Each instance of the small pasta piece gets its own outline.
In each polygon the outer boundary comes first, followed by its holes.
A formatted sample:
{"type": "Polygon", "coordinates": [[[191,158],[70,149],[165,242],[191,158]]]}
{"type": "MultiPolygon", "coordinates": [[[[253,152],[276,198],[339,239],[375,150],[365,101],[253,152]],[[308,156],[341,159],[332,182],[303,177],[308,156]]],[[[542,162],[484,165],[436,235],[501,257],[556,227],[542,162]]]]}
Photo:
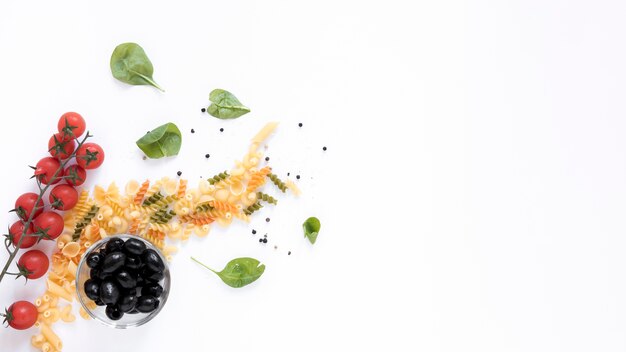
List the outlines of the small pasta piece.
{"type": "Polygon", "coordinates": [[[199,237],[203,237],[207,236],[210,230],[210,225],[206,224],[207,225],[198,226],[194,226],[194,234],[195,234],[199,237]]]}
{"type": "Polygon", "coordinates": [[[62,252],[64,256],[69,257],[71,258],[77,256],[81,248],[80,244],[76,242],[70,242],[63,247],[62,252]]]}
{"type": "Polygon", "coordinates": [[[258,148],[258,145],[264,142],[274,131],[278,125],[278,122],[271,122],[269,123],[268,123],[254,136],[252,140],[252,144],[257,146],[258,148]]]}
{"type": "Polygon", "coordinates": [[[41,347],[41,351],[44,352],[55,352],[54,348],[52,347],[51,343],[48,342],[44,342],[41,347]]]}
{"type": "Polygon", "coordinates": [[[75,321],[76,317],[72,313],[72,306],[70,305],[65,305],[61,310],[61,312],[60,317],[62,321],[67,322],[71,322],[75,321]]]}
{"type": "Polygon", "coordinates": [[[61,350],[63,346],[63,345],[60,339],[52,330],[47,324],[42,324],[41,327],[41,332],[48,342],[57,350],[61,350]]]}
{"type": "Polygon", "coordinates": [[[288,180],[284,182],[285,186],[296,196],[300,196],[302,192],[301,191],[293,181],[289,180],[288,180]]]}
{"type": "Polygon", "coordinates": [[[33,335],[31,338],[31,345],[36,348],[41,349],[44,343],[46,343],[46,341],[45,337],[41,334],[36,334],[38,335],[33,335]]]}
{"type": "Polygon", "coordinates": [[[127,195],[136,195],[140,188],[141,187],[138,181],[134,180],[130,180],[126,185],[125,187],[125,191],[127,195]]]}
{"type": "Polygon", "coordinates": [[[64,299],[68,301],[68,302],[72,302],[73,298],[71,294],[62,287],[48,279],[47,282],[48,289],[52,294],[64,299]]]}
{"type": "Polygon", "coordinates": [[[142,184],[138,191],[137,191],[136,195],[134,199],[134,203],[135,205],[139,205],[142,203],[145,196],[149,188],[150,184],[151,183],[147,180],[142,183],[142,184]]]}

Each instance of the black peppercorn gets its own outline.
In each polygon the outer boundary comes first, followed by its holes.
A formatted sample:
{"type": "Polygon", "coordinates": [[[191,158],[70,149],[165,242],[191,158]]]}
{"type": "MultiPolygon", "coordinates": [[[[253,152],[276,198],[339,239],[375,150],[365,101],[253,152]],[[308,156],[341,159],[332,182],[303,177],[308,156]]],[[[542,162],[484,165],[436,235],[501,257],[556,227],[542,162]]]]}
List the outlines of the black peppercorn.
{"type": "Polygon", "coordinates": [[[327,148],[325,145],[323,148],[323,151],[326,151],[327,149],[327,148]]]}
{"type": "Polygon", "coordinates": [[[194,129],[191,129],[191,132],[192,134],[196,132],[195,131],[194,129]]]}
{"type": "Polygon", "coordinates": [[[252,234],[256,234],[256,230],[253,229],[252,232],[252,234]]]}
{"type": "Polygon", "coordinates": [[[181,170],[180,172],[179,170],[177,173],[178,176],[181,176],[182,174],[181,170]]]}
{"type": "Polygon", "coordinates": [[[299,179],[300,179],[300,175],[297,175],[296,178],[299,179]]]}
{"type": "Polygon", "coordinates": [[[203,108],[202,107],[201,112],[205,113],[203,112],[206,112],[206,110],[207,109],[203,108]]]}
{"type": "Polygon", "coordinates": [[[266,218],[266,222],[270,222],[270,218],[266,218]]]}
{"type": "Polygon", "coordinates": [[[205,158],[208,158],[206,159],[210,158],[210,154],[205,154],[205,158]]]}
{"type": "Polygon", "coordinates": [[[263,240],[263,243],[267,243],[268,241],[265,237],[263,240]]]}
{"type": "Polygon", "coordinates": [[[299,123],[299,127],[302,127],[304,125],[301,123],[299,123]]]}
{"type": "Polygon", "coordinates": [[[290,252],[289,250],[288,255],[291,255],[291,251],[290,252]]]}
{"type": "Polygon", "coordinates": [[[262,243],[263,241],[263,239],[259,239],[259,242],[262,243]]]}
{"type": "Polygon", "coordinates": [[[220,128],[220,132],[223,132],[225,130],[222,128],[220,128]]]}
{"type": "Polygon", "coordinates": [[[266,156],[265,161],[269,161],[270,159],[271,158],[267,157],[266,156]]]}

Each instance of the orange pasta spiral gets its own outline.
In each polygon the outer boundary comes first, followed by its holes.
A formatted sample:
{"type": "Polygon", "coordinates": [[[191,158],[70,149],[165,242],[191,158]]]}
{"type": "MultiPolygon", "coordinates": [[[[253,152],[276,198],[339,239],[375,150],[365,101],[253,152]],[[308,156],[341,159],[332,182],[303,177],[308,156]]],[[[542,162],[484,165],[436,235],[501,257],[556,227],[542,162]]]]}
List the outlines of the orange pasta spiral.
{"type": "Polygon", "coordinates": [[[214,219],[210,217],[206,216],[204,217],[199,217],[191,219],[191,221],[190,222],[197,226],[200,226],[209,224],[215,221],[214,220],[214,219]]]}
{"type": "Polygon", "coordinates": [[[265,177],[271,172],[270,168],[266,166],[257,172],[252,175],[248,183],[247,188],[247,192],[252,192],[262,185],[266,182],[265,177]]]}
{"type": "Polygon", "coordinates": [[[143,182],[134,199],[134,204],[139,205],[141,205],[141,203],[150,185],[150,182],[151,181],[147,180],[143,182]]]}
{"type": "Polygon", "coordinates": [[[219,210],[233,212],[237,212],[239,209],[234,205],[230,203],[214,200],[210,201],[209,200],[209,205],[213,208],[219,210]]]}
{"type": "Polygon", "coordinates": [[[180,179],[182,180],[179,181],[179,185],[177,193],[177,198],[181,199],[182,198],[185,196],[187,187],[187,180],[180,179]]]}

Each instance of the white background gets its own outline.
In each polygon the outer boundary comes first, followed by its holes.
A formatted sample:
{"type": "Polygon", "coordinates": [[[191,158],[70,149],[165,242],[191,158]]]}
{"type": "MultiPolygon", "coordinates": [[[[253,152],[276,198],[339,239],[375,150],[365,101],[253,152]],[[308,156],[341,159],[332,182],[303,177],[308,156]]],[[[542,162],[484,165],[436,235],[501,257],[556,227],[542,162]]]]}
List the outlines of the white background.
{"type": "MultiPolygon", "coordinates": [[[[115,331],[88,320],[54,326],[69,351],[169,351],[311,351],[334,350],[440,351],[624,351],[626,347],[625,223],[626,199],[625,127],[626,51],[624,44],[626,3],[622,1],[305,1],[191,1],[108,1],[98,5],[83,1],[3,1],[0,5],[0,117],[3,122],[1,208],[10,209],[17,195],[33,189],[28,167],[45,154],[46,144],[60,114],[71,109],[82,113],[108,156],[102,169],[89,175],[88,186],[173,175],[179,170],[191,180],[225,170],[244,153],[249,139],[267,120],[282,123],[269,145],[271,164],[280,175],[301,173],[302,198],[281,197],[277,208],[265,208],[251,224],[213,230],[209,237],[184,244],[172,263],[173,289],[166,307],[153,322],[137,330],[115,331]],[[129,41],[141,43],[155,66],[154,79],[166,89],[166,94],[149,87],[128,87],[111,78],[108,59],[115,45],[129,41]],[[165,161],[143,161],[133,142],[146,131],[169,120],[177,123],[185,135],[180,155],[165,161]],[[260,281],[240,290],[231,289],[188,259],[191,254],[217,268],[237,256],[254,256],[268,267],[260,281]],[[233,91],[253,112],[235,121],[220,121],[198,111],[208,103],[208,92],[217,87],[233,91]],[[311,214],[322,220],[322,231],[315,247],[303,240],[299,224],[311,214]],[[268,234],[269,244],[261,245],[251,229],[268,234]]],[[[44,290],[41,281],[24,285],[7,280],[0,284],[0,305],[5,306],[18,299],[33,299],[44,290]]],[[[22,332],[0,330],[0,351],[28,351],[33,329],[22,332]]],[[[11,215],[2,215],[4,223],[15,221],[11,215]]]]}

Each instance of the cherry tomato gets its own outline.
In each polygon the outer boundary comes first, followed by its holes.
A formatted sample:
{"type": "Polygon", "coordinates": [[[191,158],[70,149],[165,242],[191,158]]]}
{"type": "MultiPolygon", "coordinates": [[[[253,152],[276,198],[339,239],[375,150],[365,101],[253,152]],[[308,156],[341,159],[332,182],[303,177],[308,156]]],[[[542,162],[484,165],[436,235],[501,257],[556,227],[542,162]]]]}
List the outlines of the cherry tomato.
{"type": "Polygon", "coordinates": [[[39,250],[29,250],[21,256],[18,262],[18,268],[21,274],[28,279],[37,279],[41,277],[48,271],[49,265],[49,260],[46,254],[39,250]]]}
{"type": "Polygon", "coordinates": [[[80,166],[76,165],[71,165],[65,169],[64,173],[65,181],[69,184],[76,187],[81,185],[85,182],[87,174],[84,168],[80,166]]]}
{"type": "Polygon", "coordinates": [[[103,163],[105,156],[102,148],[98,144],[92,143],[85,143],[80,147],[76,153],[76,160],[78,165],[86,169],[94,169],[98,167],[103,163]]]}
{"type": "Polygon", "coordinates": [[[84,120],[82,116],[75,112],[67,112],[60,117],[58,124],[58,131],[64,135],[66,139],[74,139],[80,137],[85,131],[86,125],[84,120]]]}
{"type": "Polygon", "coordinates": [[[75,148],[75,141],[72,139],[66,139],[62,133],[55,133],[50,139],[48,145],[49,151],[52,156],[58,159],[64,160],[71,156],[75,148]]]}
{"type": "Polygon", "coordinates": [[[49,198],[51,205],[54,209],[63,210],[68,210],[73,208],[76,204],[78,200],[78,193],[71,185],[62,184],[54,187],[50,193],[49,198]]]}
{"type": "MultiPolygon", "coordinates": [[[[18,244],[20,239],[24,233],[24,223],[20,220],[11,225],[9,232],[10,238],[14,246],[18,244]]],[[[33,236],[26,236],[22,242],[20,248],[29,248],[33,246],[37,242],[37,238],[33,236]]],[[[26,232],[27,235],[35,233],[34,232],[31,224],[26,232]]]]}
{"type": "Polygon", "coordinates": [[[49,238],[44,238],[47,239],[54,240],[62,233],[64,226],[64,222],[62,217],[58,213],[51,211],[45,211],[33,220],[33,228],[35,232],[42,230],[45,230],[49,238]]]}
{"type": "Polygon", "coordinates": [[[5,320],[12,328],[19,330],[24,330],[29,328],[33,326],[37,320],[38,316],[38,312],[35,305],[27,301],[17,301],[10,306],[6,310],[6,314],[4,314],[5,320]]]}
{"type": "Polygon", "coordinates": [[[35,203],[37,200],[38,194],[32,192],[23,194],[16,200],[15,205],[15,209],[17,214],[20,218],[24,220],[28,220],[34,209],[33,219],[43,211],[43,201],[41,198],[35,207],[35,203]]]}
{"type": "Polygon", "coordinates": [[[45,157],[40,160],[37,164],[34,173],[43,184],[54,184],[58,183],[63,175],[62,170],[58,171],[61,167],[61,165],[58,159],[51,157],[45,157]],[[53,180],[51,178],[57,173],[53,180]],[[52,182],[49,181],[52,180],[52,182]]]}

